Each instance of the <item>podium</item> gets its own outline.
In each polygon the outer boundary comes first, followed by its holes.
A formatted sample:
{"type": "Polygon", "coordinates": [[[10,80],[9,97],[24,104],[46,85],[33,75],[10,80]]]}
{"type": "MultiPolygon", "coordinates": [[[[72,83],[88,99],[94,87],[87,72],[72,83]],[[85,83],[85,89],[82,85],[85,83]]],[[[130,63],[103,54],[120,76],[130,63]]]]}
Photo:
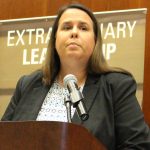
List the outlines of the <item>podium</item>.
{"type": "Polygon", "coordinates": [[[21,122],[0,122],[0,150],[106,150],[105,146],[94,137],[91,133],[87,131],[87,129],[79,125],[78,125],[71,123],[56,122],[44,121],[25,121],[21,122]]]}

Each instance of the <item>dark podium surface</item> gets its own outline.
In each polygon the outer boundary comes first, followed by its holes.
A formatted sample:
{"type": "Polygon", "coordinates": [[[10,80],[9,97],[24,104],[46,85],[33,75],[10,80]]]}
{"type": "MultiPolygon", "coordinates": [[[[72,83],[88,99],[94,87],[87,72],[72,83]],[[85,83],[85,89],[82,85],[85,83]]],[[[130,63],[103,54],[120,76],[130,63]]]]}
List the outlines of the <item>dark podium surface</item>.
{"type": "Polygon", "coordinates": [[[106,150],[103,144],[101,143],[90,133],[84,127],[70,123],[55,122],[43,121],[26,121],[24,122],[0,122],[0,150],[106,150]]]}

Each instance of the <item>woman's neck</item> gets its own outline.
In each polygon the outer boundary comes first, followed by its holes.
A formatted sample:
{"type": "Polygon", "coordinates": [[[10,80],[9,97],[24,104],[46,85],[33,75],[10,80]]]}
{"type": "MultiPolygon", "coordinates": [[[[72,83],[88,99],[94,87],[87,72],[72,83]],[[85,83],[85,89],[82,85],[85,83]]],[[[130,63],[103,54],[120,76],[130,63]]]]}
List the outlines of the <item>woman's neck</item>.
{"type": "Polygon", "coordinates": [[[61,68],[57,76],[57,82],[61,85],[63,86],[63,80],[65,76],[69,74],[73,74],[75,77],[76,75],[76,77],[78,81],[77,83],[79,87],[83,85],[85,83],[87,75],[87,73],[85,69],[80,69],[78,68],[77,70],[73,69],[70,68],[70,69],[66,67],[67,68],[62,69],[64,68],[61,68]]]}

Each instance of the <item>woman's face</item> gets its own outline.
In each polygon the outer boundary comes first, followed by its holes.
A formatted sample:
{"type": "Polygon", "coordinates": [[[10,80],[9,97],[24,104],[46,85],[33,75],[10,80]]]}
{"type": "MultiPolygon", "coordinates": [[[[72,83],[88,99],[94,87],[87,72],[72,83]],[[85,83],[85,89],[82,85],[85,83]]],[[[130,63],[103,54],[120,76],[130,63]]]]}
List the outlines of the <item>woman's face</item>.
{"type": "Polygon", "coordinates": [[[86,64],[88,61],[93,51],[95,44],[95,37],[93,29],[93,23],[91,19],[88,15],[88,14],[81,10],[72,8],[73,9],[67,9],[62,15],[59,21],[58,27],[56,35],[56,48],[61,62],[64,61],[66,61],[70,59],[71,61],[75,60],[76,61],[81,61],[81,62],[86,64]]]}

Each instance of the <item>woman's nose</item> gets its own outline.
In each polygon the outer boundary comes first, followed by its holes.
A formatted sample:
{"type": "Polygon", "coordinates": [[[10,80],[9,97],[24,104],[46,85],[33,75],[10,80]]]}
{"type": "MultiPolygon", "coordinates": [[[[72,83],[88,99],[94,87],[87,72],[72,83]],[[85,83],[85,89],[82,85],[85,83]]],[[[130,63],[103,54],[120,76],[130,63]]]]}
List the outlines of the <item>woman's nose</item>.
{"type": "Polygon", "coordinates": [[[77,27],[73,27],[72,30],[71,34],[71,38],[77,38],[78,36],[78,31],[77,27]]]}

